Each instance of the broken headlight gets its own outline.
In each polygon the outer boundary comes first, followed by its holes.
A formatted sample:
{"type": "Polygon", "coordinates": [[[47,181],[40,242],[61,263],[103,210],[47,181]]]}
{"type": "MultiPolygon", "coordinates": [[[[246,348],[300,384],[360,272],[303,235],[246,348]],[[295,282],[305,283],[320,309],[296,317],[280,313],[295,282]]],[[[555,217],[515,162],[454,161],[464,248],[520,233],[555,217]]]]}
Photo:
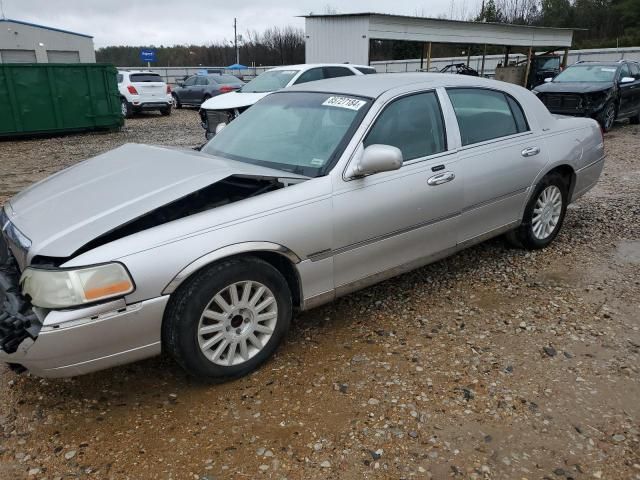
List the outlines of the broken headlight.
{"type": "Polygon", "coordinates": [[[125,267],[119,263],[111,263],[94,266],[68,269],[43,269],[28,267],[23,273],[20,281],[23,295],[28,296],[32,304],[39,307],[51,309],[67,308],[89,304],[116,297],[120,297],[131,293],[135,288],[133,281],[125,267]]]}

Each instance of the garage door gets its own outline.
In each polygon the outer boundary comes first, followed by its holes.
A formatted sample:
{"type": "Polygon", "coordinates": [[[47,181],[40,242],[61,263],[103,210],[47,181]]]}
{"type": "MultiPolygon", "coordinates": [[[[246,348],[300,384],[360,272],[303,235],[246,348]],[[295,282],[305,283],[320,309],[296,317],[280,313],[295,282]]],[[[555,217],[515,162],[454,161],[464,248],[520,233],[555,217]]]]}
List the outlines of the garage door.
{"type": "Polygon", "coordinates": [[[51,63],[80,63],[79,52],[77,51],[47,50],[48,62],[51,63]]]}
{"type": "Polygon", "coordinates": [[[4,49],[0,51],[0,55],[2,63],[36,63],[36,55],[35,50],[22,50],[4,49]]]}

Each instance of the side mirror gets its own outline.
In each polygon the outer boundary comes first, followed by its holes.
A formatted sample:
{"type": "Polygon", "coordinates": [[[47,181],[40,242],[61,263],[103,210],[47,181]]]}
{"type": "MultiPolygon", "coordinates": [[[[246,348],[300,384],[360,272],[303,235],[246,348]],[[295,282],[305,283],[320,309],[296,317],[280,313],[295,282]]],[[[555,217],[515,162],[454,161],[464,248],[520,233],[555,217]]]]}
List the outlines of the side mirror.
{"type": "Polygon", "coordinates": [[[633,77],[623,77],[622,79],[621,77],[620,83],[623,84],[635,82],[636,79],[633,77]]]}
{"type": "Polygon", "coordinates": [[[553,78],[552,77],[548,77],[544,79],[544,82],[547,83],[552,82],[553,78]]]}
{"type": "Polygon", "coordinates": [[[218,124],[215,129],[215,133],[217,134],[224,129],[227,125],[226,123],[222,122],[218,124]]]}
{"type": "Polygon", "coordinates": [[[364,149],[359,159],[354,166],[351,172],[351,177],[360,177],[388,171],[392,171],[401,168],[403,161],[403,156],[400,149],[391,145],[373,144],[364,149]]]}

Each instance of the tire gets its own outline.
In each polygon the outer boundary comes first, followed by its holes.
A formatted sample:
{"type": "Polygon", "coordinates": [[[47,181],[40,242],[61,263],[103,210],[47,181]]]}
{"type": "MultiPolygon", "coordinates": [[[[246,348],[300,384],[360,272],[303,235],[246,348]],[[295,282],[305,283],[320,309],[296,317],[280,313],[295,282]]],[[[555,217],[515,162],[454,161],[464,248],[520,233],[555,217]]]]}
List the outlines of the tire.
{"type": "Polygon", "coordinates": [[[168,116],[171,115],[172,111],[172,106],[170,105],[162,109],[160,109],[160,113],[164,116],[168,116]]]}
{"type": "Polygon", "coordinates": [[[280,272],[268,263],[253,257],[228,259],[203,269],[188,280],[172,295],[163,321],[162,336],[163,347],[190,375],[209,382],[219,382],[240,377],[254,370],[270,357],[284,338],[290,326],[292,314],[292,297],[286,281],[280,272]],[[251,335],[255,336],[261,348],[253,342],[251,335]],[[258,296],[252,308],[250,300],[254,300],[254,294],[258,296]],[[232,287],[236,290],[235,301],[231,291],[232,287]],[[257,315],[266,317],[259,321],[257,315]]]}
{"type": "Polygon", "coordinates": [[[568,183],[564,177],[557,173],[551,173],[544,177],[538,184],[525,209],[523,220],[520,226],[506,235],[508,241],[515,246],[531,250],[546,248],[556,237],[561,229],[564,219],[568,202],[568,183]],[[540,203],[545,204],[549,204],[548,210],[544,210],[544,206],[541,207],[540,203]],[[540,213],[535,210],[543,209],[540,213]],[[547,202],[543,201],[547,197],[547,202]],[[537,216],[539,220],[535,221],[537,216]]]}
{"type": "Polygon", "coordinates": [[[637,114],[629,118],[629,120],[630,124],[635,125],[636,125],[640,124],[640,110],[637,114]]]}
{"type": "Polygon", "coordinates": [[[182,102],[181,104],[179,97],[176,95],[178,94],[173,93],[172,96],[173,100],[173,104],[174,108],[179,109],[183,108],[182,107],[182,102]]]}
{"type": "Polygon", "coordinates": [[[124,118],[130,118],[133,114],[133,110],[131,105],[125,98],[121,98],[121,113],[124,118]]]}
{"type": "Polygon", "coordinates": [[[596,119],[600,124],[604,132],[610,131],[613,126],[616,116],[616,107],[614,102],[610,99],[605,105],[602,110],[598,115],[596,119]]]}

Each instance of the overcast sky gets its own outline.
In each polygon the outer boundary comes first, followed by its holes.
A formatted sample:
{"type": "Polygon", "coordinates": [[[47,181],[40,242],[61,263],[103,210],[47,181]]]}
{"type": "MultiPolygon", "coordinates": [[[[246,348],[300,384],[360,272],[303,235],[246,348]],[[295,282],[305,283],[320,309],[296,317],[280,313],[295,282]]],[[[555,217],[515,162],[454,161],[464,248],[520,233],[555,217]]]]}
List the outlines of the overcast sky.
{"type": "Polygon", "coordinates": [[[233,18],[237,17],[239,34],[249,30],[261,31],[271,26],[293,25],[304,28],[304,20],[295,16],[311,13],[325,13],[328,7],[342,13],[364,12],[369,11],[435,17],[444,15],[459,18],[475,13],[482,0],[350,0],[346,1],[308,0],[2,0],[6,18],[26,21],[92,35],[97,48],[109,45],[147,45],[204,44],[233,38],[233,18]]]}

